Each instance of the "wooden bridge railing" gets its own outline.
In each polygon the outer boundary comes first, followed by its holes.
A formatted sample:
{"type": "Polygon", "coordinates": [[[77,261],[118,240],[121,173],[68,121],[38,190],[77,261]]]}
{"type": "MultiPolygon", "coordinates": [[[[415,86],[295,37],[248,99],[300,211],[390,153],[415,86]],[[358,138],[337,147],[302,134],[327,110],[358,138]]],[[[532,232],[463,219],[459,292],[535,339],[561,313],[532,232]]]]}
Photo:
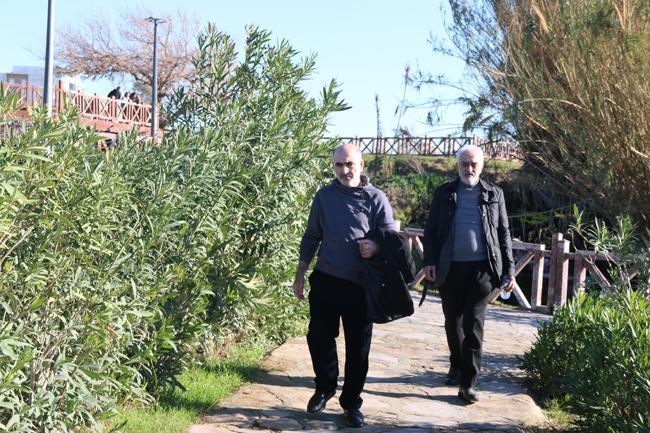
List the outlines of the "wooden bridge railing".
{"type": "MultiPolygon", "coordinates": [[[[532,268],[532,279],[530,301],[525,295],[517,283],[513,292],[520,306],[529,309],[548,311],[555,307],[564,305],[567,301],[569,278],[569,261],[574,260],[573,273],[573,294],[583,292],[588,271],[605,291],[611,290],[611,284],[597,265],[596,261],[620,262],[619,258],[612,254],[597,253],[593,251],[578,250],[570,253],[570,241],[563,239],[562,233],[555,233],[552,239],[551,250],[546,250],[546,245],[513,241],[513,253],[520,251],[520,256],[515,265],[515,276],[519,275],[522,270],[529,264],[532,268]],[[545,259],[549,259],[549,265],[546,304],[542,304],[545,273],[545,259]]],[[[420,238],[424,235],[423,229],[405,228],[401,233],[416,250],[420,257],[423,257],[423,246],[420,238]]],[[[629,271],[628,279],[634,278],[639,270],[633,267],[629,271]]],[[[416,282],[421,282],[425,277],[422,269],[416,276],[416,282]]],[[[497,298],[499,293],[495,293],[491,301],[497,298]]]]}
{"type": "MultiPolygon", "coordinates": [[[[72,92],[64,89],[61,81],[59,81],[53,92],[52,112],[56,114],[60,112],[66,104],[76,107],[79,112],[80,120],[87,124],[94,124],[99,131],[116,132],[138,128],[148,129],[151,124],[151,104],[135,103],[129,100],[109,98],[77,92],[72,92]]],[[[43,104],[43,87],[33,86],[28,83],[26,85],[13,83],[0,83],[2,90],[5,94],[13,94],[18,95],[20,107],[26,117],[27,107],[43,104]]]]}
{"type": "Polygon", "coordinates": [[[436,156],[454,156],[458,149],[464,145],[474,144],[482,148],[487,159],[496,159],[511,160],[521,158],[523,153],[517,143],[513,141],[492,141],[478,137],[424,137],[341,137],[340,142],[352,142],[358,145],[363,152],[368,154],[391,155],[436,156]]]}

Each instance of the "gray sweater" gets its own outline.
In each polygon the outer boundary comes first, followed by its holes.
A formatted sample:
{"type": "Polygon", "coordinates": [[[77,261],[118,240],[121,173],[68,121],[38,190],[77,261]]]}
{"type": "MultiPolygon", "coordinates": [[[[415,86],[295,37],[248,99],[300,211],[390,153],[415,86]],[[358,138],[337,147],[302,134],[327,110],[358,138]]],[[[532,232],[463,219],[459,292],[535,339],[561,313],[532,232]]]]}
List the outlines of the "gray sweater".
{"type": "Polygon", "coordinates": [[[487,252],[485,243],[479,203],[480,186],[478,184],[472,187],[463,184],[459,182],[457,193],[457,207],[455,212],[454,225],[454,231],[452,261],[458,261],[463,262],[487,260],[487,252]]]}
{"type": "Polygon", "coordinates": [[[371,185],[367,177],[362,175],[360,187],[351,188],[344,186],[336,179],[318,191],[313,200],[306,230],[300,245],[300,260],[309,263],[318,249],[318,257],[315,268],[325,273],[362,285],[363,281],[363,266],[357,243],[358,239],[364,238],[370,229],[396,229],[392,208],[383,192],[371,185]]]}

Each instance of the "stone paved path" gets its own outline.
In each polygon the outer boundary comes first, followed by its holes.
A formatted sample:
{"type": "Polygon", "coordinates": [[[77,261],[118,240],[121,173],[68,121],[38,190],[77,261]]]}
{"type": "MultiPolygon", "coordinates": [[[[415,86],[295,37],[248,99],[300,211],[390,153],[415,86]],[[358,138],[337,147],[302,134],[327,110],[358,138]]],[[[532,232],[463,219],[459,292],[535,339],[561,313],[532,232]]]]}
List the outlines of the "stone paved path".
{"type": "MultiPolygon", "coordinates": [[[[525,389],[519,358],[534,341],[537,323],[549,318],[539,314],[490,305],[485,328],[483,367],[478,384],[480,402],[467,406],[457,396],[457,388],[445,386],[443,382],[449,364],[440,300],[432,296],[409,318],[382,325],[375,325],[370,356],[370,368],[364,394],[363,410],[367,425],[361,429],[348,429],[336,396],[330,400],[325,411],[317,415],[308,414],[304,408],[313,391],[313,374],[305,337],[291,339],[274,351],[265,361],[266,371],[258,375],[254,382],[241,388],[190,429],[190,433],[226,433],[347,430],[377,433],[390,432],[410,433],[439,432],[489,432],[512,433],[521,431],[519,427],[544,424],[545,418],[525,389]]],[[[343,358],[343,342],[339,341],[339,358],[343,358]]]]}

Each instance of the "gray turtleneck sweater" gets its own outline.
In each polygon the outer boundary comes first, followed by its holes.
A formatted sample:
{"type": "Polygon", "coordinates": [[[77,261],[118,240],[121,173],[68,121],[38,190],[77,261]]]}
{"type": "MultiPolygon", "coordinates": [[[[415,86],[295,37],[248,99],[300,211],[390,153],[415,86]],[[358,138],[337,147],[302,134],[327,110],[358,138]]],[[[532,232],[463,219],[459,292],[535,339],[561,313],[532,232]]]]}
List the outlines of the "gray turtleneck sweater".
{"type": "Polygon", "coordinates": [[[459,181],[457,192],[457,205],[455,213],[454,225],[453,252],[452,261],[458,261],[462,262],[488,260],[479,205],[480,186],[478,184],[472,187],[465,185],[459,181]]]}
{"type": "Polygon", "coordinates": [[[371,229],[396,229],[392,208],[383,192],[370,184],[368,177],[361,175],[361,186],[352,188],[344,186],[336,179],[318,191],[313,200],[306,230],[300,245],[300,260],[309,263],[318,249],[318,257],[315,268],[323,272],[363,286],[363,266],[357,243],[357,239],[363,239],[371,229]]]}

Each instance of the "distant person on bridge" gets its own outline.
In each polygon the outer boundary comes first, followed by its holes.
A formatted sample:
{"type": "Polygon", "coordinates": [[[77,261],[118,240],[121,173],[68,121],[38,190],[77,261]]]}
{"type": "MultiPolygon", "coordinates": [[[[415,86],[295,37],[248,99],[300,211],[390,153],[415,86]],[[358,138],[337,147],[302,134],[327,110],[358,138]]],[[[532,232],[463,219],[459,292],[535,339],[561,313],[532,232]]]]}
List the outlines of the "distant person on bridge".
{"type": "Polygon", "coordinates": [[[445,321],[445,329],[450,355],[450,367],[445,383],[449,385],[460,385],[458,396],[469,404],[479,401],[475,386],[480,369],[485,315],[492,290],[498,287],[507,292],[512,291],[515,285],[512,246],[503,192],[499,187],[480,178],[484,163],[484,155],[480,147],[473,145],[465,145],[456,153],[458,178],[437,188],[433,197],[424,233],[424,272],[427,279],[434,282],[440,293],[445,321]]]}
{"type": "Polygon", "coordinates": [[[132,102],[136,104],[140,104],[141,102],[141,97],[134,91],[130,93],[129,97],[132,102]]]}
{"type": "Polygon", "coordinates": [[[109,92],[107,96],[108,98],[121,99],[122,95],[121,93],[120,86],[117,86],[117,87],[113,89],[109,92]]]}
{"type": "Polygon", "coordinates": [[[304,299],[305,274],[312,259],[318,249],[318,259],[309,279],[311,289],[309,294],[310,318],[307,340],[315,375],[315,393],[308,402],[307,409],[309,413],[318,413],[324,409],[328,400],[335,395],[339,370],[335,338],[339,335],[339,323],[342,318],[346,346],[345,363],[345,378],[339,401],[350,426],[359,427],[364,426],[364,418],[360,410],[363,401],[360,396],[366,380],[372,333],[372,323],[367,319],[364,287],[364,267],[362,258],[369,258],[378,253],[379,247],[376,242],[364,238],[371,229],[397,230],[391,206],[383,192],[371,185],[367,177],[361,174],[364,164],[360,149],[350,142],[337,147],[333,154],[333,167],[336,178],[317,192],[313,200],[306,230],[300,245],[300,257],[292,290],[298,299],[304,299]]]}

